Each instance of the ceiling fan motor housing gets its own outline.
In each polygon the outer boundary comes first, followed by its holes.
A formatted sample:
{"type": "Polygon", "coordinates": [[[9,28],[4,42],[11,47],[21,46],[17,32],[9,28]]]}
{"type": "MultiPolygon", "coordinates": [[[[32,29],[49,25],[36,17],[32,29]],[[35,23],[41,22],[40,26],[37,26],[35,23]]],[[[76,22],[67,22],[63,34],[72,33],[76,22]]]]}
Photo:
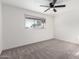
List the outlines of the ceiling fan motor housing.
{"type": "Polygon", "coordinates": [[[55,6],[51,3],[49,4],[51,9],[52,8],[55,6]]]}

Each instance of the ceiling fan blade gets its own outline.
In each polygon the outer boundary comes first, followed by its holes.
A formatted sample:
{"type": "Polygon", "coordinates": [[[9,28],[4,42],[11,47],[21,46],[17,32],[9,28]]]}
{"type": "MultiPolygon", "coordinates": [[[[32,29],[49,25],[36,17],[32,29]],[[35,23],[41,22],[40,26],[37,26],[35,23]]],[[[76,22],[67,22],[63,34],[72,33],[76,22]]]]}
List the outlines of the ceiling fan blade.
{"type": "Polygon", "coordinates": [[[40,5],[42,7],[48,7],[50,6],[40,5]]]}
{"type": "Polygon", "coordinates": [[[46,12],[51,9],[49,8],[44,11],[45,12],[46,12]]]}
{"type": "Polygon", "coordinates": [[[54,8],[53,11],[56,12],[58,11],[54,8]]]}
{"type": "Polygon", "coordinates": [[[54,4],[58,1],[57,0],[53,0],[52,5],[56,5],[54,4]]]}
{"type": "Polygon", "coordinates": [[[66,5],[59,5],[55,6],[55,8],[64,7],[66,7],[66,5]]]}

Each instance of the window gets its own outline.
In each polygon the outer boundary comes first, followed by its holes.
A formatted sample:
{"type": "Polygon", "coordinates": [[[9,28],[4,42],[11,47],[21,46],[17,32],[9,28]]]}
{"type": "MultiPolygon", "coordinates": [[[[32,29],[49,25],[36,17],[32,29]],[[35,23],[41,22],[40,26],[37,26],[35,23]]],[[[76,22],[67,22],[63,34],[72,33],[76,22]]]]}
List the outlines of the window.
{"type": "Polygon", "coordinates": [[[33,16],[26,15],[25,18],[25,28],[27,29],[31,29],[35,28],[39,29],[42,28],[43,30],[45,23],[45,19],[43,18],[41,18],[33,16]]]}

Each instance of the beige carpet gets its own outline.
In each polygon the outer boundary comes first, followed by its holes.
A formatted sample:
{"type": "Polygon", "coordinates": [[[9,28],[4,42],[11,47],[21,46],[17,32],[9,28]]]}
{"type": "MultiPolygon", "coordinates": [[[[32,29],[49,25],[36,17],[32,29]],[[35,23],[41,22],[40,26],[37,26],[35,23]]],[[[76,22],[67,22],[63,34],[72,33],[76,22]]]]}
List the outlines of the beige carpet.
{"type": "Polygon", "coordinates": [[[4,57],[6,57],[3,59],[79,59],[79,53],[78,55],[79,49],[79,45],[74,44],[59,40],[55,39],[51,39],[53,40],[49,40],[37,43],[32,44],[19,47],[11,49],[10,49],[3,51],[1,56],[4,56],[0,58],[1,59],[4,57]]]}

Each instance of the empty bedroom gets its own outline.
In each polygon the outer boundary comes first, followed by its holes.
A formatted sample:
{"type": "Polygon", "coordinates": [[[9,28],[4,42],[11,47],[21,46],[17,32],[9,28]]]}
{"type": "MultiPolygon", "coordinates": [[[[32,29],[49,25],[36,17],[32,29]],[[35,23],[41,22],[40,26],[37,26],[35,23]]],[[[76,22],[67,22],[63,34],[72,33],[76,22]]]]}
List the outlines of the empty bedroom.
{"type": "Polygon", "coordinates": [[[0,0],[0,59],[79,59],[79,0],[0,0]]]}

